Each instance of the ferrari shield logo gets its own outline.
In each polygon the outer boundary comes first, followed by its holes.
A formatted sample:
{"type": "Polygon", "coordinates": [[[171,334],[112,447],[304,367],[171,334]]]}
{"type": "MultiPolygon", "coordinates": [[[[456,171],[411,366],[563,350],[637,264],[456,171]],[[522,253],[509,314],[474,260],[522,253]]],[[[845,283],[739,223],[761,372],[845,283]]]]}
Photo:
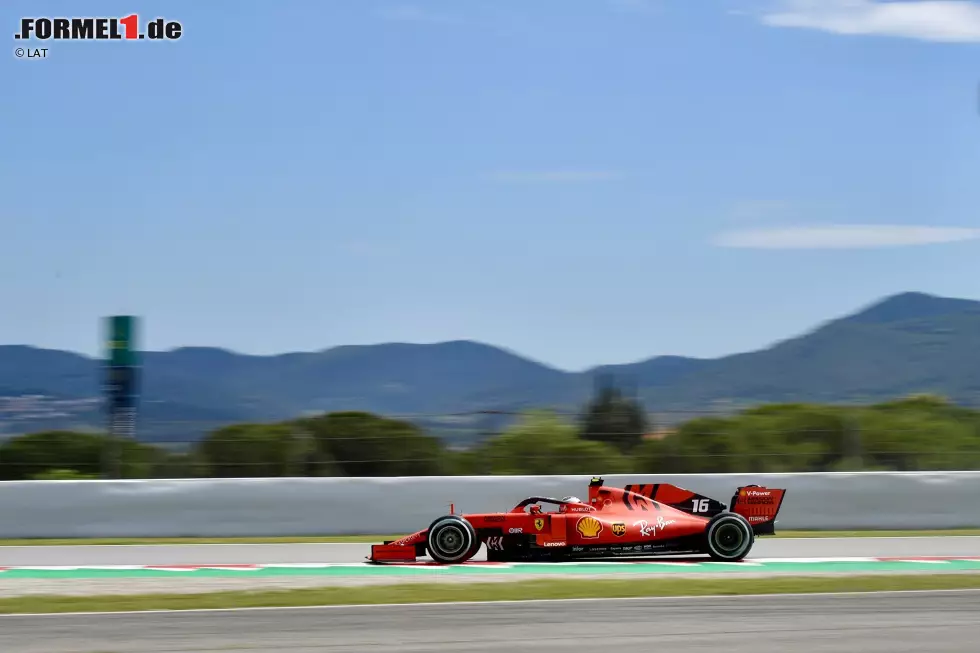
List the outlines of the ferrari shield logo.
{"type": "Polygon", "coordinates": [[[545,521],[544,518],[536,518],[534,521],[534,525],[536,529],[536,530],[540,531],[543,529],[545,521]]]}
{"type": "Polygon", "coordinates": [[[612,531],[615,536],[621,537],[625,535],[627,530],[625,523],[614,523],[612,526],[612,531]]]}

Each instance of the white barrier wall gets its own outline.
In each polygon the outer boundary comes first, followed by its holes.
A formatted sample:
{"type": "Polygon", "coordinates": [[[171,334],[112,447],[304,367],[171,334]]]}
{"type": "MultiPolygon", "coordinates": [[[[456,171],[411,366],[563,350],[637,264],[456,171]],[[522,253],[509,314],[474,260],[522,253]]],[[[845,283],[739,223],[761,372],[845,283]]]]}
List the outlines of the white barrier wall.
{"type": "MultiPolygon", "coordinates": [[[[530,495],[587,497],[588,476],[498,477],[203,479],[136,481],[46,481],[0,482],[0,538],[262,536],[408,533],[425,527],[454,503],[457,512],[504,511],[530,495]]],[[[604,476],[607,485],[620,486],[630,483],[673,483],[728,503],[737,485],[756,484],[788,489],[777,523],[777,529],[928,529],[980,527],[980,472],[926,473],[881,473],[747,474],[742,475],[604,476]]]]}

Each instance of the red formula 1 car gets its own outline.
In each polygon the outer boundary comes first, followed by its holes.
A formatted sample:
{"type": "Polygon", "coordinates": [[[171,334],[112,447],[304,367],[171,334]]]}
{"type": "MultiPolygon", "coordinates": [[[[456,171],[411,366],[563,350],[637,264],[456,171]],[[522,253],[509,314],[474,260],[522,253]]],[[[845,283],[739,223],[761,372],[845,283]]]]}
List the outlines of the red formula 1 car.
{"type": "Polygon", "coordinates": [[[476,514],[450,514],[436,519],[425,529],[400,539],[371,546],[371,562],[408,562],[427,555],[440,564],[459,564],[471,559],[485,543],[488,561],[502,562],[563,560],[587,558],[638,557],[686,554],[706,554],[717,561],[739,561],[750,552],[756,536],[775,534],[774,524],[786,491],[751,485],[737,488],[728,508],[720,501],[668,484],[627,485],[622,489],[605,486],[601,477],[590,481],[587,502],[574,498],[527,497],[508,512],[476,514]],[[554,511],[544,511],[539,503],[557,505],[554,511]]]}

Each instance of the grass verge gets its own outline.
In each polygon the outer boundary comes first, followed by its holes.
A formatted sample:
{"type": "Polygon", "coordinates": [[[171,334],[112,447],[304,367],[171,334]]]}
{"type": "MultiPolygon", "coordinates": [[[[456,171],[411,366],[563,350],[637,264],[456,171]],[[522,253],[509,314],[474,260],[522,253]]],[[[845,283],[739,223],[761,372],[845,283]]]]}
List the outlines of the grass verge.
{"type": "Polygon", "coordinates": [[[823,578],[819,577],[785,577],[765,579],[648,579],[538,580],[507,583],[440,584],[436,583],[407,583],[383,586],[327,588],[172,595],[116,595],[79,597],[59,596],[30,596],[0,599],[0,614],[210,609],[343,605],[427,603],[535,599],[610,598],[673,596],[725,596],[763,594],[980,589],[980,574],[934,575],[883,575],[823,578]]]}
{"type": "MultiPolygon", "coordinates": [[[[252,537],[210,538],[81,538],[41,539],[0,539],[0,546],[54,546],[77,545],[167,545],[190,544],[283,544],[306,543],[373,543],[388,539],[396,539],[403,535],[343,535],[339,536],[252,537]]],[[[961,536],[980,536],[980,528],[974,529],[929,530],[855,531],[787,531],[777,533],[776,539],[810,538],[910,537],[961,536]]]]}

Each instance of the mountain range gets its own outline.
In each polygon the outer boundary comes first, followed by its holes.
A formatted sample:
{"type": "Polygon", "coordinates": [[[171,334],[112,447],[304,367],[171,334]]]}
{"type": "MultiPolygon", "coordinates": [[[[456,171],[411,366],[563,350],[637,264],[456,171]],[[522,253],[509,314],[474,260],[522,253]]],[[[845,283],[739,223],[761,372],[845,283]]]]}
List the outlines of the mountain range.
{"type": "MultiPolygon", "coordinates": [[[[493,429],[501,423],[499,416],[472,413],[479,411],[512,412],[540,406],[576,411],[589,399],[598,379],[610,377],[626,383],[652,414],[673,414],[667,421],[707,410],[725,411],[760,403],[799,401],[835,403],[875,401],[912,393],[937,393],[966,406],[980,404],[980,302],[909,292],[888,297],[850,315],[828,321],[809,332],[756,351],[709,359],[660,356],[630,364],[599,367],[582,372],[563,371],[488,344],[463,340],[422,345],[401,343],[337,347],[317,352],[256,356],[207,347],[183,347],[167,352],[142,352],[141,436],[151,440],[191,440],[219,425],[247,421],[271,421],[324,411],[363,410],[389,415],[416,415],[423,424],[451,438],[454,430],[493,429]]],[[[65,351],[12,345],[0,347],[0,434],[10,435],[48,428],[99,428],[103,422],[98,401],[101,381],[100,360],[65,351]]]]}

